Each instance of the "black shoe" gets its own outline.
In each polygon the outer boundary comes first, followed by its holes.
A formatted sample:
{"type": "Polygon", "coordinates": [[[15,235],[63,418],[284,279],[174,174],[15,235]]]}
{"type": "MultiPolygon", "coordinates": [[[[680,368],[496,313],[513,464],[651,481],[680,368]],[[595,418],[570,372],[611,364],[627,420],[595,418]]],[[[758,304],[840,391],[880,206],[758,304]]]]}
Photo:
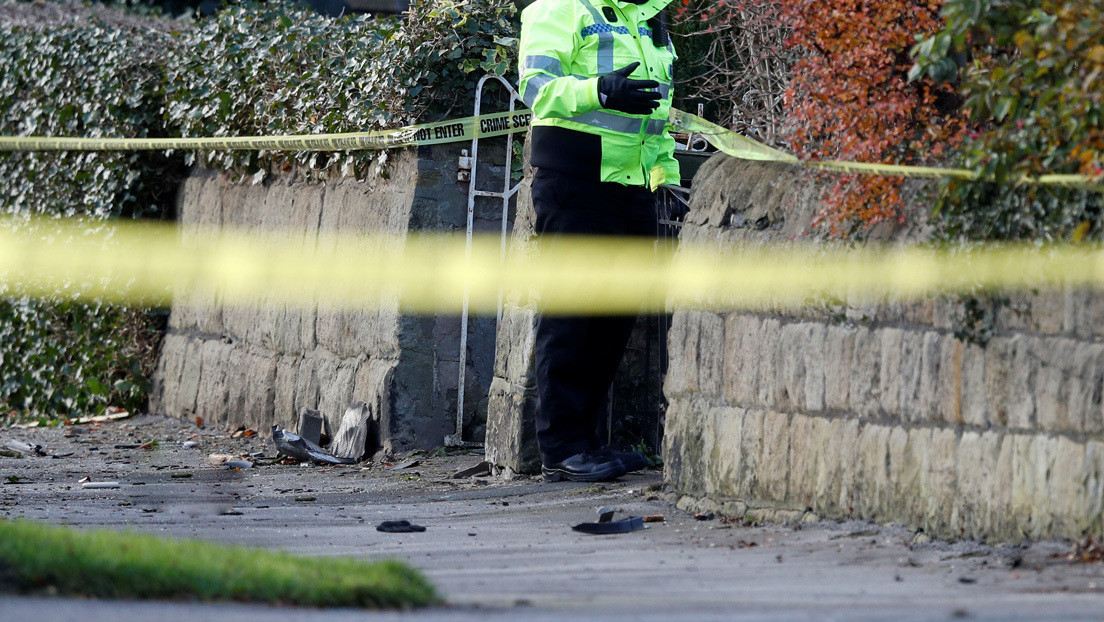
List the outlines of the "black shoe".
{"type": "Polygon", "coordinates": [[[572,456],[558,463],[542,466],[542,473],[546,481],[553,482],[568,480],[572,481],[587,482],[610,481],[622,476],[628,471],[619,459],[601,455],[600,453],[587,451],[572,456]]]}
{"type": "Polygon", "coordinates": [[[645,469],[649,466],[647,458],[642,453],[633,451],[625,452],[615,450],[611,447],[606,446],[594,452],[598,455],[607,458],[620,460],[627,472],[633,472],[645,469]]]}

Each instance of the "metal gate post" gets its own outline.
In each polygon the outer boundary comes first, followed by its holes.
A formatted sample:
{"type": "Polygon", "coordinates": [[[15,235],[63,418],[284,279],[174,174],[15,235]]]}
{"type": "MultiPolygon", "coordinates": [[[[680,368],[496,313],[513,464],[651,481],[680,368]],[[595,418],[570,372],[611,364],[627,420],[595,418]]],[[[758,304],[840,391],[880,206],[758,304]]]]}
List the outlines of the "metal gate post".
{"type": "MultiPolygon", "coordinates": [[[[510,186],[513,160],[513,134],[506,134],[506,161],[501,192],[477,190],[479,134],[472,139],[471,154],[471,171],[469,185],[466,228],[466,246],[465,261],[470,268],[473,239],[475,203],[477,197],[496,197],[502,199],[500,261],[505,261],[507,244],[509,203],[520,187],[521,183],[510,186]]],[[[480,443],[464,442],[463,437],[464,410],[469,314],[469,290],[465,284],[461,320],[456,425],[456,433],[445,437],[444,444],[451,447],[480,446],[480,443]]],[[[488,75],[482,77],[477,84],[473,114],[477,117],[481,115],[482,94],[485,84],[492,79],[498,80],[509,94],[509,112],[515,111],[515,104],[521,101],[521,97],[508,81],[499,76],[488,75]]],[[[503,310],[503,293],[500,288],[495,328],[501,323],[503,310]]]]}

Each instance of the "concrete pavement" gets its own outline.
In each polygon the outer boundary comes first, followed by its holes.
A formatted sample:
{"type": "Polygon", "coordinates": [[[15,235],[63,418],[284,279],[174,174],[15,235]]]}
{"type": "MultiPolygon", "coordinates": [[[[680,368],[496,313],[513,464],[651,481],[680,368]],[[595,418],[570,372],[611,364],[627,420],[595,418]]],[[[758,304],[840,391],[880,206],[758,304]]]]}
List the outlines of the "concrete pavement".
{"type": "Polygon", "coordinates": [[[0,596],[0,620],[189,620],[215,618],[238,621],[378,619],[385,620],[533,619],[632,620],[935,619],[1100,619],[1104,610],[1104,568],[1098,564],[1072,564],[1062,557],[1070,543],[1045,542],[1026,547],[993,547],[970,541],[913,543],[916,535],[904,527],[822,521],[792,525],[751,525],[693,518],[663,500],[658,471],[631,475],[611,484],[545,483],[535,479],[506,482],[489,478],[452,479],[452,472],[480,461],[479,455],[422,456],[418,466],[405,469],[271,465],[236,471],[209,464],[209,454],[274,453],[261,436],[236,438],[175,420],[145,417],[102,425],[63,429],[0,431],[0,435],[36,442],[65,458],[0,458],[0,480],[25,482],[0,486],[0,515],[88,527],[128,528],[180,538],[195,538],[323,556],[349,555],[367,559],[399,558],[423,570],[448,601],[449,607],[422,611],[373,613],[232,604],[122,602],[48,597],[42,594],[0,596]],[[592,520],[599,505],[618,508],[619,516],[661,514],[667,519],[641,532],[611,536],[589,536],[570,531],[571,524],[592,520]],[[386,519],[407,519],[427,527],[425,533],[391,534],[376,532],[374,525],[386,519]],[[121,481],[118,490],[84,490],[77,481],[83,477],[121,481]],[[158,439],[154,451],[115,448],[158,439]]]}

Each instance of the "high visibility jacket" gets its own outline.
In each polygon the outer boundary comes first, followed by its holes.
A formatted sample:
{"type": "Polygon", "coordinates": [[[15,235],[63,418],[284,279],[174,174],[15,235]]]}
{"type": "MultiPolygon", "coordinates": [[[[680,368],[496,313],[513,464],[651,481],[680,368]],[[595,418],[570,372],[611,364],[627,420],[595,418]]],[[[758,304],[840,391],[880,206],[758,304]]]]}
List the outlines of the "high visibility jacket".
{"type": "Polygon", "coordinates": [[[679,165],[673,157],[675,143],[666,130],[671,104],[675,51],[669,41],[663,48],[654,44],[648,20],[656,16],[672,0],[646,0],[639,5],[621,0],[537,0],[523,10],[519,60],[521,96],[534,113],[533,164],[570,172],[584,162],[599,169],[594,176],[601,181],[655,188],[664,183],[679,183],[679,165]],[[658,108],[650,115],[630,115],[602,107],[597,88],[598,78],[634,62],[641,62],[630,78],[657,80],[661,97],[658,108]],[[581,151],[592,149],[576,147],[590,143],[598,152],[592,164],[581,151]],[[576,132],[593,139],[575,141],[576,132]]]}

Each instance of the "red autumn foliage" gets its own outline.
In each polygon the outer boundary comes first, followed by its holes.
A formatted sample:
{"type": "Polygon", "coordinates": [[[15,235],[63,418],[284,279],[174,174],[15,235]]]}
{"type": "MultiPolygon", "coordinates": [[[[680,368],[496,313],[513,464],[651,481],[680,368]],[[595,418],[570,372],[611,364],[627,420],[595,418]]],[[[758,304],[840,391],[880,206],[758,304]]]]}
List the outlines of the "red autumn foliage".
{"type": "MultiPolygon", "coordinates": [[[[806,55],[796,63],[785,95],[789,145],[804,159],[826,159],[899,164],[926,164],[938,159],[945,147],[956,145],[963,130],[963,118],[956,94],[949,85],[933,85],[929,79],[908,82],[908,72],[913,63],[908,53],[919,34],[928,35],[942,26],[939,11],[943,0],[792,0],[780,4],[782,18],[792,30],[786,45],[802,50],[806,55]]],[[[879,222],[904,219],[900,178],[875,176],[835,175],[817,222],[829,235],[842,236],[864,232],[879,222]]]]}

